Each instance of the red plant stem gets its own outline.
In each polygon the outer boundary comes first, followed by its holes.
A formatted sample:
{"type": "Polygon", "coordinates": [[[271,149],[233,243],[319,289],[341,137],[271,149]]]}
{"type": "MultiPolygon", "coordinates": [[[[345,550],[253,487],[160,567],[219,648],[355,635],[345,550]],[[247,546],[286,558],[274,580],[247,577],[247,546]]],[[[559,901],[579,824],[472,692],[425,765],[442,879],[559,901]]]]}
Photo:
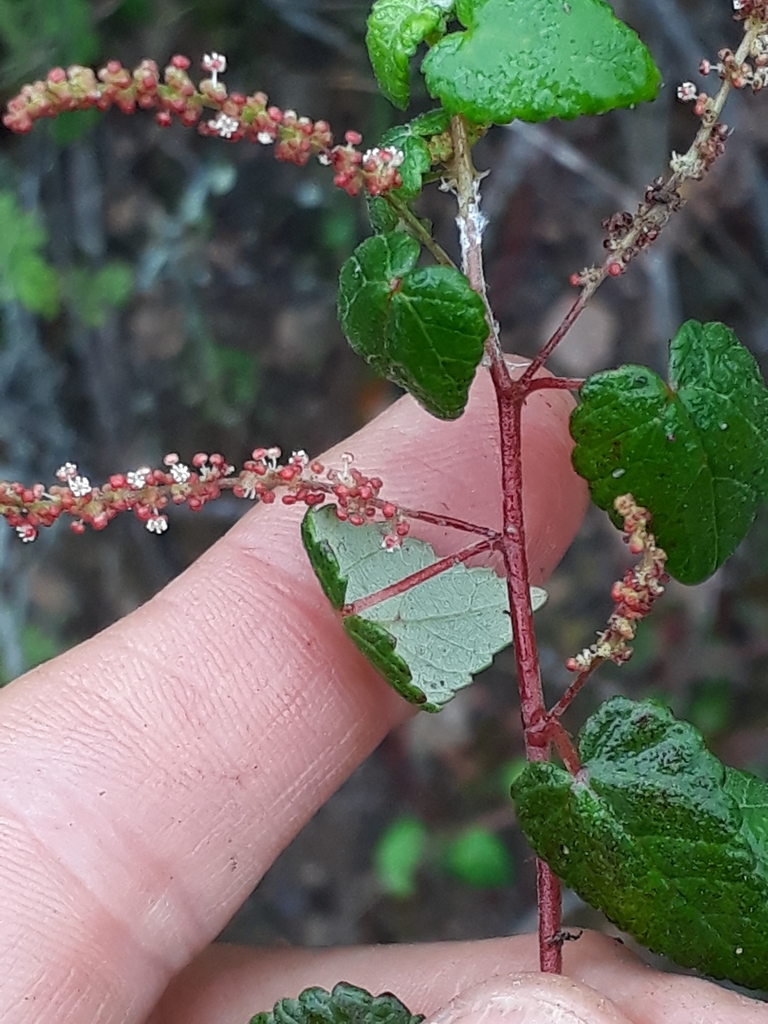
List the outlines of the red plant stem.
{"type": "Polygon", "coordinates": [[[487,539],[469,546],[454,554],[447,556],[372,594],[368,595],[342,607],[341,611],[343,617],[359,614],[363,611],[392,597],[397,596],[453,567],[497,546],[498,541],[487,539]]]}
{"type": "Polygon", "coordinates": [[[561,906],[562,902],[560,881],[544,861],[537,859],[537,887],[539,907],[540,968],[543,973],[562,973],[561,906]]]}
{"type": "MultiPolygon", "coordinates": [[[[529,761],[548,760],[550,741],[536,729],[546,716],[530,598],[529,583],[530,577],[526,550],[523,499],[521,424],[524,401],[492,365],[491,372],[496,392],[499,419],[502,471],[504,529],[501,541],[506,570],[522,714],[526,744],[526,756],[529,761]]],[[[546,864],[539,859],[537,864],[540,963],[541,971],[549,973],[562,973],[562,946],[556,939],[561,929],[560,883],[546,864]]]]}
{"type": "Polygon", "coordinates": [[[556,389],[574,391],[579,391],[585,382],[584,379],[575,379],[555,377],[539,377],[534,380],[526,387],[527,393],[548,389],[556,389]]]}
{"type": "Polygon", "coordinates": [[[569,331],[584,308],[594,289],[585,286],[553,334],[531,362],[519,380],[519,384],[523,389],[528,389],[537,373],[544,365],[557,346],[569,331]]]}
{"type": "Polygon", "coordinates": [[[567,709],[598,666],[602,663],[603,659],[596,659],[589,667],[580,673],[567,689],[561,697],[548,713],[549,719],[558,719],[567,709]]]}
{"type": "MultiPolygon", "coordinates": [[[[416,510],[397,505],[398,511],[405,518],[419,521],[438,526],[481,535],[495,543],[500,540],[501,534],[491,528],[478,525],[473,523],[425,510],[416,510]]],[[[380,508],[388,503],[381,499],[370,502],[380,508]]]]}
{"type": "MultiPolygon", "coordinates": [[[[527,758],[530,762],[549,759],[551,735],[541,728],[546,716],[530,598],[530,576],[527,560],[524,525],[521,432],[522,410],[532,380],[548,353],[544,353],[538,365],[529,367],[520,380],[512,381],[500,344],[497,326],[488,299],[482,259],[482,232],[485,221],[479,207],[478,175],[473,165],[466,124],[461,116],[451,120],[451,134],[454,147],[453,182],[458,201],[458,222],[463,267],[472,287],[484,300],[490,333],[485,346],[498,406],[503,498],[503,526],[501,548],[505,564],[527,758]]],[[[561,910],[560,883],[545,863],[539,860],[537,866],[540,969],[547,973],[562,973],[561,910]]],[[[553,349],[570,327],[567,317],[550,343],[553,349]]],[[[582,294],[570,314],[575,319],[582,294]]]]}

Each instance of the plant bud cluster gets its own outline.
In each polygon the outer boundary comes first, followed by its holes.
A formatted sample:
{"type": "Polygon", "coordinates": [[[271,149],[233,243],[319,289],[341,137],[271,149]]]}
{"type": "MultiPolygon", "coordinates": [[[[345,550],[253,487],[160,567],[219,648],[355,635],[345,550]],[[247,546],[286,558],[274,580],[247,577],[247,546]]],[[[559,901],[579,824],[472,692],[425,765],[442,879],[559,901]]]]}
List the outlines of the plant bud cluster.
{"type": "Polygon", "coordinates": [[[55,474],[60,483],[47,489],[40,483],[27,487],[17,482],[0,482],[0,514],[25,544],[35,540],[41,527],[51,526],[62,515],[70,516],[72,532],[83,533],[88,526],[101,531],[119,512],[132,511],[151,533],[162,534],[168,528],[167,506],[184,504],[196,513],[227,490],[237,497],[273,504],[279,491],[284,505],[304,504],[310,508],[329,500],[335,501],[336,517],[355,526],[377,520],[388,525],[382,543],[386,549],[398,548],[409,531],[409,523],[396,505],[379,497],[383,483],[379,477],[369,477],[353,466],[353,455],[342,453],[341,468],[328,467],[299,450],[281,465],[279,447],[255,449],[238,474],[220,453],[196,453],[187,466],[175,452],[165,456],[161,470],[143,466],[129,472],[113,474],[102,487],[94,487],[73,462],[64,463],[55,474]]]}
{"type": "Polygon", "coordinates": [[[656,543],[655,537],[648,529],[651,518],[649,511],[636,503],[631,493],[615,498],[614,507],[623,518],[624,539],[633,555],[642,555],[640,564],[627,570],[622,580],[614,583],[611,593],[615,608],[608,621],[607,628],[598,634],[597,641],[565,663],[570,671],[585,672],[605,660],[620,664],[629,660],[632,654],[631,642],[635,636],[639,622],[649,614],[656,599],[664,593],[664,584],[669,580],[665,570],[667,555],[656,543]]]}
{"type": "Polygon", "coordinates": [[[161,77],[156,62],[144,59],[132,72],[113,59],[97,72],[81,65],[52,69],[45,79],[26,85],[8,104],[2,123],[17,134],[30,132],[36,120],[72,111],[95,108],[104,112],[113,106],[130,115],[138,109],[154,109],[158,125],[170,128],[175,118],[186,127],[197,125],[200,133],[233,142],[244,140],[263,145],[273,145],[276,159],[304,166],[312,156],[333,169],[335,185],[353,196],[364,190],[377,197],[403,184],[398,170],[404,155],[395,148],[372,149],[362,154],[356,147],[363,140],[358,132],[346,132],[345,145],[335,145],[329,125],[270,104],[267,95],[260,91],[249,96],[229,91],[218,76],[226,70],[226,57],[216,53],[204,55],[201,67],[210,74],[195,87],[188,73],[191,62],[185,55],[174,55],[161,77]],[[215,117],[204,117],[206,110],[213,110],[215,117]]]}

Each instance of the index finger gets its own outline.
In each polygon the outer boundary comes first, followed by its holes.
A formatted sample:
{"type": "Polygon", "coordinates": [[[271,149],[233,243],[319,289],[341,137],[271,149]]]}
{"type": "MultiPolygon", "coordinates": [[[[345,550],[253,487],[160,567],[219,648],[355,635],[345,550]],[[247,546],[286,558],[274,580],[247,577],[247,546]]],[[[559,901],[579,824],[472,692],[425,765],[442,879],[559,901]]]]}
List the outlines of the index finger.
{"type": "MultiPolygon", "coordinates": [[[[262,506],[246,517],[186,573],[126,620],[11,685],[0,696],[0,719],[5,725],[0,764],[3,779],[0,880],[6,923],[0,933],[3,1022],[27,1021],[31,992],[41,1019],[128,1021],[143,1019],[173,974],[214,937],[302,825],[407,711],[348,641],[314,579],[300,546],[297,509],[262,506]]],[[[383,477],[387,497],[489,525],[499,525],[500,494],[495,403],[486,374],[481,372],[466,414],[454,424],[437,422],[405,398],[346,443],[365,472],[383,477]]],[[[539,581],[554,567],[579,524],[586,490],[571,470],[567,422],[571,401],[564,393],[548,391],[533,395],[524,413],[523,442],[531,572],[539,581]]],[[[433,534],[428,538],[444,551],[457,541],[433,534]]]]}

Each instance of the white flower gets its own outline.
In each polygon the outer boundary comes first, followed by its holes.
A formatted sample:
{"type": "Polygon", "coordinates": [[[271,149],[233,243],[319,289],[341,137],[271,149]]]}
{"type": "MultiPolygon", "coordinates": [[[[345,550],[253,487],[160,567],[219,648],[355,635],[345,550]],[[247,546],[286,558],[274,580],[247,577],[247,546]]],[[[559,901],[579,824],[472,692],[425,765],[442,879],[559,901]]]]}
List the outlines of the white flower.
{"type": "Polygon", "coordinates": [[[211,72],[214,71],[221,73],[226,71],[227,63],[226,56],[215,52],[203,55],[202,64],[203,70],[211,72]]]}
{"type": "Polygon", "coordinates": [[[83,476],[75,476],[68,478],[67,482],[72,493],[76,498],[84,497],[90,493],[92,489],[88,478],[83,476]]]}
{"type": "Polygon", "coordinates": [[[126,478],[128,485],[133,489],[139,490],[145,486],[147,477],[149,470],[147,467],[142,467],[134,471],[128,472],[126,478]]]}
{"type": "Polygon", "coordinates": [[[170,473],[175,483],[180,484],[186,483],[190,476],[189,468],[181,462],[170,465],[170,473]]]}
{"type": "Polygon", "coordinates": [[[204,54],[201,64],[203,70],[210,73],[212,82],[215,87],[218,83],[218,75],[225,73],[227,66],[227,60],[225,56],[214,51],[209,54],[204,54]]]}
{"type": "Polygon", "coordinates": [[[168,527],[168,523],[167,516],[157,514],[150,517],[145,524],[148,531],[159,535],[165,532],[168,527]]]}
{"type": "Polygon", "coordinates": [[[222,138],[231,138],[239,128],[239,121],[223,113],[219,113],[215,120],[212,120],[207,123],[209,128],[214,131],[222,138]]]}
{"type": "Polygon", "coordinates": [[[323,166],[329,166],[331,162],[331,158],[328,154],[324,152],[320,152],[317,156],[318,163],[319,163],[323,166]]]}
{"type": "Polygon", "coordinates": [[[68,461],[60,467],[56,472],[56,477],[63,483],[67,482],[67,480],[77,475],[77,465],[68,461]]]}
{"type": "Polygon", "coordinates": [[[262,131],[257,134],[257,141],[264,145],[269,145],[274,143],[274,138],[268,131],[262,131]]]}
{"type": "Polygon", "coordinates": [[[38,536],[37,529],[29,523],[25,525],[20,525],[16,527],[16,532],[22,543],[29,543],[35,540],[38,536]]]}
{"type": "Polygon", "coordinates": [[[695,84],[689,81],[687,81],[680,84],[677,89],[677,97],[680,102],[691,102],[696,100],[698,95],[698,90],[695,84]]]}

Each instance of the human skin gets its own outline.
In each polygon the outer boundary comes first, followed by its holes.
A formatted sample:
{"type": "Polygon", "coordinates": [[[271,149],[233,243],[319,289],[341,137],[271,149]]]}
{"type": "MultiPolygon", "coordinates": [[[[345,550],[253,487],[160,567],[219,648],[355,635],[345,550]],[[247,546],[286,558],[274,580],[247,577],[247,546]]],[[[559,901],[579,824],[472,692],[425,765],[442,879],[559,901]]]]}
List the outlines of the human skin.
{"type": "MultiPolygon", "coordinates": [[[[324,951],[205,949],[303,824],[392,728],[412,713],[351,646],[306,563],[297,531],[300,509],[259,506],[162,593],[112,628],[7,686],[0,694],[0,1014],[3,1024],[245,1024],[250,1014],[310,984],[331,985],[342,978],[376,990],[394,989],[412,1008],[442,1021],[588,1021],[595,1024],[701,1021],[740,1024],[768,1021],[768,1008],[697,980],[659,975],[644,968],[608,939],[587,936],[566,948],[566,979],[536,974],[536,942],[531,936],[467,944],[324,951]]],[[[331,464],[347,448],[366,473],[383,477],[387,498],[498,527],[500,500],[494,400],[482,370],[466,413],[457,423],[439,423],[405,398],[325,459],[331,464]]],[[[570,468],[567,422],[571,399],[551,390],[532,396],[524,416],[524,474],[532,582],[541,582],[553,570],[581,520],[587,496],[570,468]]],[[[419,532],[445,554],[462,539],[433,528],[419,532]]]]}

